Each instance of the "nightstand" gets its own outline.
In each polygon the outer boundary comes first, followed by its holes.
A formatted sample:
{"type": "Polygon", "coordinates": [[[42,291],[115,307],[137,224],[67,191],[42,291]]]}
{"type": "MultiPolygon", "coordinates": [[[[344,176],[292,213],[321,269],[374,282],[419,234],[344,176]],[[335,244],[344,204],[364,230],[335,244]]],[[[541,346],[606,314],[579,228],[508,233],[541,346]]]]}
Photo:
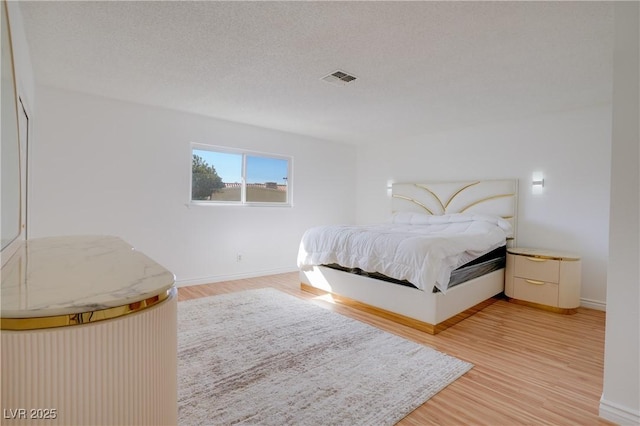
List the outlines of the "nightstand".
{"type": "Polygon", "coordinates": [[[580,304],[581,282],[581,258],[573,254],[526,248],[507,248],[507,255],[505,277],[505,294],[512,302],[544,309],[564,314],[575,314],[580,304]]]}

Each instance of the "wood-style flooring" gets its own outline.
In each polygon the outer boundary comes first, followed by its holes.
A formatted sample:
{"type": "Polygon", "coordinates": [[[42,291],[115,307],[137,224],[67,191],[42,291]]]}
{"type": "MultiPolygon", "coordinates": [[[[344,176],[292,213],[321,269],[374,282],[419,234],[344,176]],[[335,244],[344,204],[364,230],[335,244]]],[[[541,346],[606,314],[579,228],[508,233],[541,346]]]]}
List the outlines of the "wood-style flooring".
{"type": "Polygon", "coordinates": [[[602,389],[605,324],[605,312],[581,308],[576,315],[562,315],[516,304],[501,300],[439,334],[433,336],[348,307],[334,304],[324,298],[300,290],[298,273],[283,274],[180,288],[178,301],[256,288],[272,287],[387,331],[436,349],[474,364],[474,368],[443,390],[402,420],[398,425],[611,425],[597,416],[602,389]]]}

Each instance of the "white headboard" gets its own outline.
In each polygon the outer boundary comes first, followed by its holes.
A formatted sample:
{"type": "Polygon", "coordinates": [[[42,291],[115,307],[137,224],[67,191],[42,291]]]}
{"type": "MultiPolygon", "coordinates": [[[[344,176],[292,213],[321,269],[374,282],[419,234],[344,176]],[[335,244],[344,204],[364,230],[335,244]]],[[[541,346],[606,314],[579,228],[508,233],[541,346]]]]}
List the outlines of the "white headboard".
{"type": "Polygon", "coordinates": [[[426,214],[439,215],[457,213],[472,213],[487,214],[501,217],[511,222],[513,229],[513,235],[509,242],[509,246],[515,245],[516,232],[518,181],[514,179],[507,179],[503,180],[492,180],[474,181],[411,183],[396,183],[392,185],[392,212],[413,212],[426,214]]]}

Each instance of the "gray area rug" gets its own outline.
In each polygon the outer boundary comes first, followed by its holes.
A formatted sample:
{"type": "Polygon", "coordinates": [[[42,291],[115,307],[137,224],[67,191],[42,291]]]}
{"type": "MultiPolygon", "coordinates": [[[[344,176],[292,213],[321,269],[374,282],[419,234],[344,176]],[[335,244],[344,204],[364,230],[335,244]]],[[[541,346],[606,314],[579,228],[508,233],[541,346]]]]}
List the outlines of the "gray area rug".
{"type": "Polygon", "coordinates": [[[274,289],[258,289],[186,301],[178,303],[178,386],[179,424],[183,426],[244,424],[281,425],[393,425],[471,368],[471,364],[333,312],[274,289]]]}

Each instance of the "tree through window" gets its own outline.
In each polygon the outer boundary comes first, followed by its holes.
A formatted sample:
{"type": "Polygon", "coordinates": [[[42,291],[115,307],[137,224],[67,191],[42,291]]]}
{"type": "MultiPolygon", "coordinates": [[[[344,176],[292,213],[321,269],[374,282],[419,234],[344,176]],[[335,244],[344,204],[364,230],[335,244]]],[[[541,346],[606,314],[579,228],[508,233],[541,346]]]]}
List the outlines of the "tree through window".
{"type": "Polygon", "coordinates": [[[239,151],[199,145],[192,147],[192,169],[191,198],[192,202],[287,205],[291,205],[291,158],[282,156],[239,151]]]}

